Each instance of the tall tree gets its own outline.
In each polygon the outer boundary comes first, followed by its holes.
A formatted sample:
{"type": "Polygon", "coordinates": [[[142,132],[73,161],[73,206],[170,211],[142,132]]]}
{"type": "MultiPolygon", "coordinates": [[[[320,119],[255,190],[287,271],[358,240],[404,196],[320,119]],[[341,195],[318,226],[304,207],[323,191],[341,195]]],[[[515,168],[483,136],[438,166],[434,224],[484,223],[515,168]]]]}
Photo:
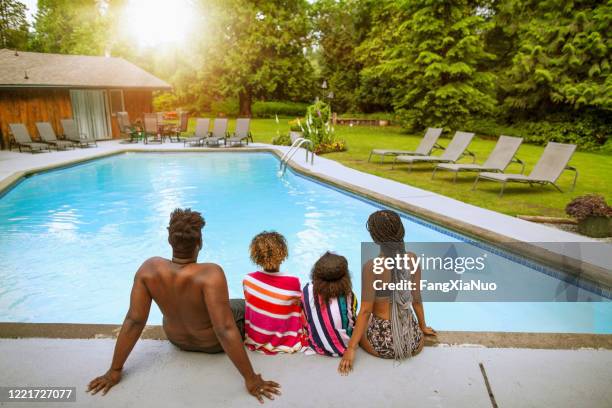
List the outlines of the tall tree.
{"type": "Polygon", "coordinates": [[[29,26],[26,17],[26,6],[21,2],[14,0],[0,0],[0,48],[6,48],[24,50],[27,46],[29,35],[29,26]]]}
{"type": "Polygon", "coordinates": [[[305,50],[309,45],[310,24],[307,15],[308,3],[304,0],[270,0],[260,1],[238,0],[207,0],[206,35],[201,36],[197,52],[199,59],[197,76],[199,82],[224,97],[238,97],[241,115],[251,115],[251,106],[255,99],[263,98],[276,99],[302,100],[312,93],[313,84],[312,68],[305,55],[305,50]]]}
{"type": "Polygon", "coordinates": [[[504,105],[511,110],[545,114],[567,107],[578,109],[588,108],[612,110],[612,76],[610,76],[612,43],[612,1],[582,0],[547,0],[543,1],[529,0],[507,0],[505,13],[514,16],[516,34],[518,38],[518,49],[506,74],[504,90],[505,94],[504,105]]]}
{"type": "Polygon", "coordinates": [[[485,51],[483,35],[491,26],[479,12],[479,2],[466,0],[443,2],[428,0],[402,0],[398,1],[384,0],[377,5],[373,15],[372,31],[358,50],[365,67],[361,74],[364,80],[388,85],[391,90],[393,105],[407,127],[412,129],[428,126],[441,126],[457,128],[471,115],[491,112],[496,103],[494,96],[495,75],[488,71],[484,64],[496,57],[485,51]]]}
{"type": "Polygon", "coordinates": [[[108,34],[107,25],[108,23],[101,12],[101,2],[97,0],[38,0],[38,12],[35,17],[35,33],[32,43],[32,48],[41,52],[94,55],[104,55],[108,34]]]}
{"type": "Polygon", "coordinates": [[[333,92],[334,98],[334,109],[342,112],[359,110],[362,105],[357,91],[360,85],[360,73],[362,65],[355,55],[355,49],[363,39],[364,28],[359,24],[363,21],[361,17],[361,11],[366,3],[361,0],[319,0],[313,5],[312,14],[316,44],[316,50],[321,71],[321,80],[325,80],[329,86],[328,91],[333,92]]]}

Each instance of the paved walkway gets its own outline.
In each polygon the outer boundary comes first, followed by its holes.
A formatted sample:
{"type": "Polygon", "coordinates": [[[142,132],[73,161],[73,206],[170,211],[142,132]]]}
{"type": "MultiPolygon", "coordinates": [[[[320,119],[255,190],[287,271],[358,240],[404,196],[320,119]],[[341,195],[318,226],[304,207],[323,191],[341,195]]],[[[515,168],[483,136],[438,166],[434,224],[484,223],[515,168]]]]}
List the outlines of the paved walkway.
{"type": "MultiPolygon", "coordinates": [[[[265,405],[271,407],[456,407],[493,407],[478,363],[483,363],[495,400],[499,407],[612,407],[612,351],[582,350],[538,350],[461,347],[427,347],[414,359],[395,366],[392,361],[376,359],[359,350],[354,371],[349,377],[341,377],[335,372],[339,359],[325,357],[300,355],[266,356],[256,353],[249,353],[257,372],[282,384],[283,396],[265,405]]],[[[217,407],[239,407],[260,406],[246,392],[239,376],[225,355],[209,355],[179,351],[166,341],[142,340],[136,346],[126,365],[123,381],[104,397],[85,394],[85,387],[90,379],[105,372],[110,363],[115,340],[0,339],[0,360],[1,386],[77,386],[77,403],[53,403],[53,407],[217,407]]],[[[1,404],[1,406],[26,407],[23,403],[1,404]]]]}

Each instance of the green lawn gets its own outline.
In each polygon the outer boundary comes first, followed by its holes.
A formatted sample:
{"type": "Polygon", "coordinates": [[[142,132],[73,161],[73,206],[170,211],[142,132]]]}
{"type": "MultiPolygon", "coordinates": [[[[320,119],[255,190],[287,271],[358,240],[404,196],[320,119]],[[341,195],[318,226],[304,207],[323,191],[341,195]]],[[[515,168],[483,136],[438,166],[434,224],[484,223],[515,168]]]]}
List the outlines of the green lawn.
{"type": "MultiPolygon", "coordinates": [[[[481,181],[476,192],[471,191],[474,175],[469,173],[461,173],[456,183],[452,182],[453,172],[437,172],[435,180],[431,180],[432,168],[431,164],[415,164],[411,173],[407,171],[407,166],[401,164],[392,171],[390,163],[381,165],[379,161],[367,162],[371,148],[415,149],[423,135],[402,135],[399,127],[358,127],[338,126],[336,130],[339,136],[347,141],[348,152],[326,154],[326,158],[335,160],[349,167],[431,191],[475,205],[511,215],[535,215],[565,217],[564,207],[573,197],[589,193],[598,193],[604,195],[610,203],[612,196],[612,155],[586,152],[576,152],[570,164],[578,169],[579,175],[576,190],[570,190],[573,172],[565,172],[557,182],[565,193],[560,193],[551,186],[530,188],[527,184],[509,184],[502,198],[497,197],[501,183],[481,181]]],[[[277,132],[277,126],[274,119],[253,119],[251,127],[255,142],[269,143],[277,132]]],[[[518,157],[526,163],[526,174],[530,172],[543,150],[542,146],[523,144],[518,151],[518,157]]],[[[476,154],[478,163],[482,163],[494,147],[496,140],[476,137],[468,148],[476,154]]],[[[288,119],[280,119],[279,132],[284,133],[289,131],[288,119]]],[[[506,172],[520,171],[520,165],[512,164],[506,172]]],[[[443,139],[441,144],[446,145],[450,139],[443,139]]],[[[234,122],[230,121],[230,130],[233,130],[234,122]]],[[[465,162],[472,162],[468,157],[465,162]]]]}

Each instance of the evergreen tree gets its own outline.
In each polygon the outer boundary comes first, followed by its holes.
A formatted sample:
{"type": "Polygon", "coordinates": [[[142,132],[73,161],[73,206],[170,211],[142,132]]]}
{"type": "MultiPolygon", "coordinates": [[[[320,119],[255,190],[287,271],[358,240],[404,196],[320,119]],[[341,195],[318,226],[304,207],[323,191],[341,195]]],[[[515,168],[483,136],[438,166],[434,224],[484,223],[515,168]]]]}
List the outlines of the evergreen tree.
{"type": "Polygon", "coordinates": [[[30,48],[40,52],[46,52],[70,54],[103,55],[106,48],[106,42],[108,37],[107,22],[101,12],[101,3],[97,0],[38,0],[38,12],[35,17],[35,34],[30,48]]]}
{"type": "Polygon", "coordinates": [[[367,101],[359,96],[361,63],[355,54],[355,50],[363,39],[369,28],[367,21],[370,3],[366,1],[358,0],[320,0],[314,4],[312,15],[318,60],[321,70],[320,74],[321,80],[325,80],[329,86],[327,92],[334,92],[333,109],[340,112],[367,110],[367,101]]]}
{"type": "Polygon", "coordinates": [[[523,0],[521,1],[509,1],[507,12],[514,16],[518,40],[518,49],[510,68],[506,73],[504,105],[510,109],[547,114],[566,107],[581,108],[612,109],[612,78],[610,74],[612,39],[612,1],[580,0],[573,1],[561,0],[523,0]]]}
{"type": "Polygon", "coordinates": [[[26,50],[29,36],[29,26],[26,19],[26,6],[21,2],[14,0],[0,0],[0,48],[7,48],[21,50],[26,50]]]}
{"type": "Polygon", "coordinates": [[[484,67],[485,62],[492,60],[495,56],[485,51],[483,34],[492,26],[478,11],[477,2],[462,0],[451,2],[441,2],[429,0],[406,0],[396,1],[384,0],[374,13],[371,33],[358,50],[366,67],[362,72],[363,81],[377,81],[390,85],[394,108],[409,129],[431,126],[442,126],[458,129],[469,116],[490,113],[496,104],[494,96],[495,76],[484,67]]]}

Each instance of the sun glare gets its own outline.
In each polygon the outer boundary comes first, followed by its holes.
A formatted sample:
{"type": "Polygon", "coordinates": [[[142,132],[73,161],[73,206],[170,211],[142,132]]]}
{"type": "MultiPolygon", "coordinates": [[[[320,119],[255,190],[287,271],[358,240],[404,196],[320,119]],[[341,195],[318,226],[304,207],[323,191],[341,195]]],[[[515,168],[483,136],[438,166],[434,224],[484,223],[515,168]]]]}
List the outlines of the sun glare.
{"type": "Polygon", "coordinates": [[[188,0],[174,0],[170,2],[161,0],[129,0],[126,8],[124,26],[140,47],[152,47],[160,45],[170,45],[177,46],[188,40],[188,36],[194,25],[196,9],[192,2],[188,0]]]}

